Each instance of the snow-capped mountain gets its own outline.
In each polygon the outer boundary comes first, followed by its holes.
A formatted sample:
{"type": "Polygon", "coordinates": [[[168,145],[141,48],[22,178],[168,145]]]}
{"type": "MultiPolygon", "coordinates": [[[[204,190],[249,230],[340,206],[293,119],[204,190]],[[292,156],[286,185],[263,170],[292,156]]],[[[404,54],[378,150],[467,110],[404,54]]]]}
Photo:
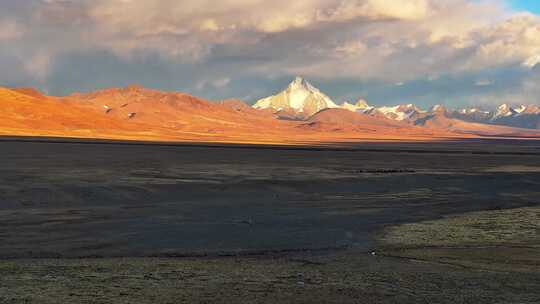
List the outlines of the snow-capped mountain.
{"type": "Polygon", "coordinates": [[[382,113],[386,117],[390,119],[401,121],[415,119],[420,115],[426,113],[413,104],[406,104],[402,105],[398,105],[389,107],[380,107],[375,109],[375,111],[371,111],[372,114],[375,114],[377,112],[382,113]]]}
{"type": "Polygon", "coordinates": [[[468,115],[477,116],[483,116],[487,117],[492,116],[492,112],[488,111],[485,111],[478,108],[466,108],[456,111],[456,112],[466,116],[468,115]]]}
{"type": "Polygon", "coordinates": [[[489,121],[493,115],[493,113],[489,111],[485,111],[477,108],[465,108],[451,113],[452,117],[466,121],[472,122],[485,123],[489,121]]]}
{"type": "Polygon", "coordinates": [[[535,115],[540,114],[540,107],[533,105],[519,105],[515,107],[511,107],[511,106],[507,104],[503,104],[497,108],[496,112],[492,115],[491,120],[494,121],[506,117],[513,117],[525,115],[535,115]]]}
{"type": "Polygon", "coordinates": [[[513,107],[508,104],[502,104],[494,111],[486,111],[478,109],[478,108],[464,109],[452,112],[452,117],[455,118],[470,122],[475,122],[487,124],[492,124],[509,126],[534,129],[540,128],[540,108],[535,105],[520,105],[513,107]]]}
{"type": "Polygon", "coordinates": [[[282,113],[293,116],[297,118],[307,118],[316,113],[324,109],[331,108],[339,108],[330,98],[301,77],[296,77],[296,79],[283,91],[275,95],[257,101],[253,107],[257,109],[271,109],[278,114],[282,113]]]}
{"type": "Polygon", "coordinates": [[[507,104],[500,105],[495,111],[486,111],[476,108],[463,109],[455,111],[448,109],[441,105],[436,105],[432,107],[427,111],[423,111],[411,103],[406,105],[399,105],[388,107],[379,107],[365,113],[373,115],[381,113],[387,118],[399,121],[404,121],[415,124],[425,124],[425,122],[437,117],[445,117],[451,119],[456,119],[468,122],[507,126],[531,129],[540,129],[540,107],[533,105],[521,105],[514,107],[507,104]]]}
{"type": "Polygon", "coordinates": [[[495,125],[500,125],[533,129],[540,129],[540,107],[533,105],[520,105],[514,107],[508,104],[501,105],[494,111],[487,111],[476,108],[469,108],[458,110],[450,110],[441,105],[436,105],[425,111],[413,104],[403,104],[392,106],[372,107],[363,99],[358,100],[355,104],[346,101],[339,106],[327,96],[301,77],[297,77],[285,90],[275,95],[257,101],[253,108],[258,109],[269,109],[281,119],[300,119],[304,120],[323,110],[331,108],[339,108],[372,116],[418,125],[423,125],[436,118],[456,119],[461,121],[495,125]]]}
{"type": "Polygon", "coordinates": [[[490,123],[499,125],[503,125],[523,128],[540,129],[540,107],[533,105],[520,105],[516,107],[511,107],[506,104],[500,106],[490,120],[490,123]]]}
{"type": "Polygon", "coordinates": [[[518,112],[516,111],[507,104],[503,104],[498,107],[496,112],[495,113],[491,118],[492,121],[494,121],[500,118],[505,117],[511,116],[517,114],[518,112]]]}
{"type": "Polygon", "coordinates": [[[445,106],[438,104],[433,106],[432,106],[429,112],[432,113],[436,113],[447,114],[448,112],[448,111],[445,106]]]}
{"type": "Polygon", "coordinates": [[[354,104],[352,104],[348,102],[345,102],[340,106],[344,109],[354,112],[361,112],[366,113],[371,110],[375,108],[369,105],[365,100],[361,99],[354,104]]]}

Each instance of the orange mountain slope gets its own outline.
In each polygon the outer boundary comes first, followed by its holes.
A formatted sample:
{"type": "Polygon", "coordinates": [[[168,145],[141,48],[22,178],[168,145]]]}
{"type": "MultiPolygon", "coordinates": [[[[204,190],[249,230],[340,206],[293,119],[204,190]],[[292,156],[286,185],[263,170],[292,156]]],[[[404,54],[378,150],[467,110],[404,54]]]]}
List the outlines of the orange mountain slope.
{"type": "MultiPolygon", "coordinates": [[[[321,111],[305,121],[281,120],[268,111],[255,109],[237,100],[230,100],[219,102],[211,102],[187,94],[154,90],[136,86],[131,86],[126,88],[112,88],[85,94],[79,93],[64,97],[56,97],[46,96],[33,89],[14,89],[0,88],[0,135],[47,136],[168,141],[229,142],[284,144],[374,140],[442,140],[450,138],[465,138],[478,136],[449,130],[448,126],[414,126],[381,117],[375,117],[340,109],[330,109],[321,111]]],[[[514,130],[513,136],[519,136],[520,129],[507,128],[514,130]]]]}
{"type": "Polygon", "coordinates": [[[430,129],[442,129],[457,133],[472,134],[480,136],[520,137],[529,138],[532,137],[540,137],[540,130],[516,128],[512,127],[497,125],[492,125],[469,122],[449,117],[444,113],[437,113],[426,117],[417,121],[417,124],[430,129]]]}
{"type": "Polygon", "coordinates": [[[130,126],[120,121],[102,115],[99,112],[85,109],[81,107],[69,106],[65,104],[60,100],[52,97],[40,96],[34,92],[19,90],[13,90],[0,88],[0,132],[5,135],[42,135],[61,136],[65,135],[90,137],[102,131],[106,133],[109,130],[136,130],[136,127],[130,126]]]}
{"type": "Polygon", "coordinates": [[[290,129],[291,124],[274,118],[272,114],[262,115],[261,111],[259,115],[253,115],[255,110],[247,105],[232,107],[229,102],[223,103],[213,103],[187,94],[171,92],[163,92],[135,86],[125,88],[108,89],[88,94],[75,94],[62,99],[67,105],[99,111],[104,115],[118,121],[140,124],[143,129],[155,132],[157,136],[168,134],[174,137],[193,137],[203,139],[249,138],[251,134],[259,137],[278,138],[286,129],[290,129]]]}

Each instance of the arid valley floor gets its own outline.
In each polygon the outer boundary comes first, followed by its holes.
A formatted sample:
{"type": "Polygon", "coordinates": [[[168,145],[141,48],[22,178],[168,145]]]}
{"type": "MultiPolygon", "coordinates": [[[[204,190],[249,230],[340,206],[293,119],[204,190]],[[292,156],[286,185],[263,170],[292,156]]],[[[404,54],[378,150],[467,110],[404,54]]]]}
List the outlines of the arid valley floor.
{"type": "Polygon", "coordinates": [[[0,303],[314,303],[540,303],[540,143],[536,141],[467,140],[443,143],[359,143],[339,146],[281,147],[240,145],[162,144],[104,141],[55,140],[7,137],[0,140],[0,274],[0,303]]]}

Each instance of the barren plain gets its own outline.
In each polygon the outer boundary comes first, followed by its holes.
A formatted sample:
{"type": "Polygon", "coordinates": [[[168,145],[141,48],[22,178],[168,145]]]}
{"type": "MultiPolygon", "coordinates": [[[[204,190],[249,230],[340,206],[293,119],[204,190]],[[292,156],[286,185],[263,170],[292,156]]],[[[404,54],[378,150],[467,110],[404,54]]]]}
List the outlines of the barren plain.
{"type": "Polygon", "coordinates": [[[287,146],[177,144],[5,137],[0,142],[0,241],[0,303],[191,303],[195,302],[250,303],[310,303],[538,303],[540,299],[540,246],[538,235],[540,210],[540,145],[535,141],[470,140],[441,143],[361,143],[326,146],[287,146]]]}

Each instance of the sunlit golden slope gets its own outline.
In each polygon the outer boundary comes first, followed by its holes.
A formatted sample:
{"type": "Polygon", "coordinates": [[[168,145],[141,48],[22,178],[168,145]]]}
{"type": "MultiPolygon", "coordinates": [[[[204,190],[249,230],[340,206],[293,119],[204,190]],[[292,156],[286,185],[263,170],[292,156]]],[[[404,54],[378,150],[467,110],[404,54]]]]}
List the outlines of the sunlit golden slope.
{"type": "MultiPolygon", "coordinates": [[[[290,121],[277,119],[272,113],[262,110],[256,110],[237,100],[231,100],[213,103],[187,94],[153,90],[135,86],[124,88],[113,88],[86,94],[75,94],[65,97],[48,97],[33,89],[12,89],[0,88],[0,135],[48,136],[146,140],[177,141],[268,143],[309,143],[371,140],[441,140],[451,138],[463,138],[477,136],[466,134],[461,130],[459,134],[449,130],[448,125],[415,126],[390,120],[383,117],[374,117],[339,109],[332,109],[321,111],[306,121],[290,121]]],[[[519,129],[507,128],[515,131],[511,136],[520,136],[519,129]]],[[[481,125],[483,129],[491,126],[481,125]]],[[[509,134],[505,128],[505,136],[509,134]]]]}
{"type": "Polygon", "coordinates": [[[103,115],[97,111],[80,107],[68,105],[56,98],[48,97],[38,94],[34,91],[18,90],[13,90],[0,88],[0,131],[4,134],[67,134],[71,132],[86,133],[94,133],[100,130],[119,129],[130,129],[129,126],[122,122],[103,115]]]}

